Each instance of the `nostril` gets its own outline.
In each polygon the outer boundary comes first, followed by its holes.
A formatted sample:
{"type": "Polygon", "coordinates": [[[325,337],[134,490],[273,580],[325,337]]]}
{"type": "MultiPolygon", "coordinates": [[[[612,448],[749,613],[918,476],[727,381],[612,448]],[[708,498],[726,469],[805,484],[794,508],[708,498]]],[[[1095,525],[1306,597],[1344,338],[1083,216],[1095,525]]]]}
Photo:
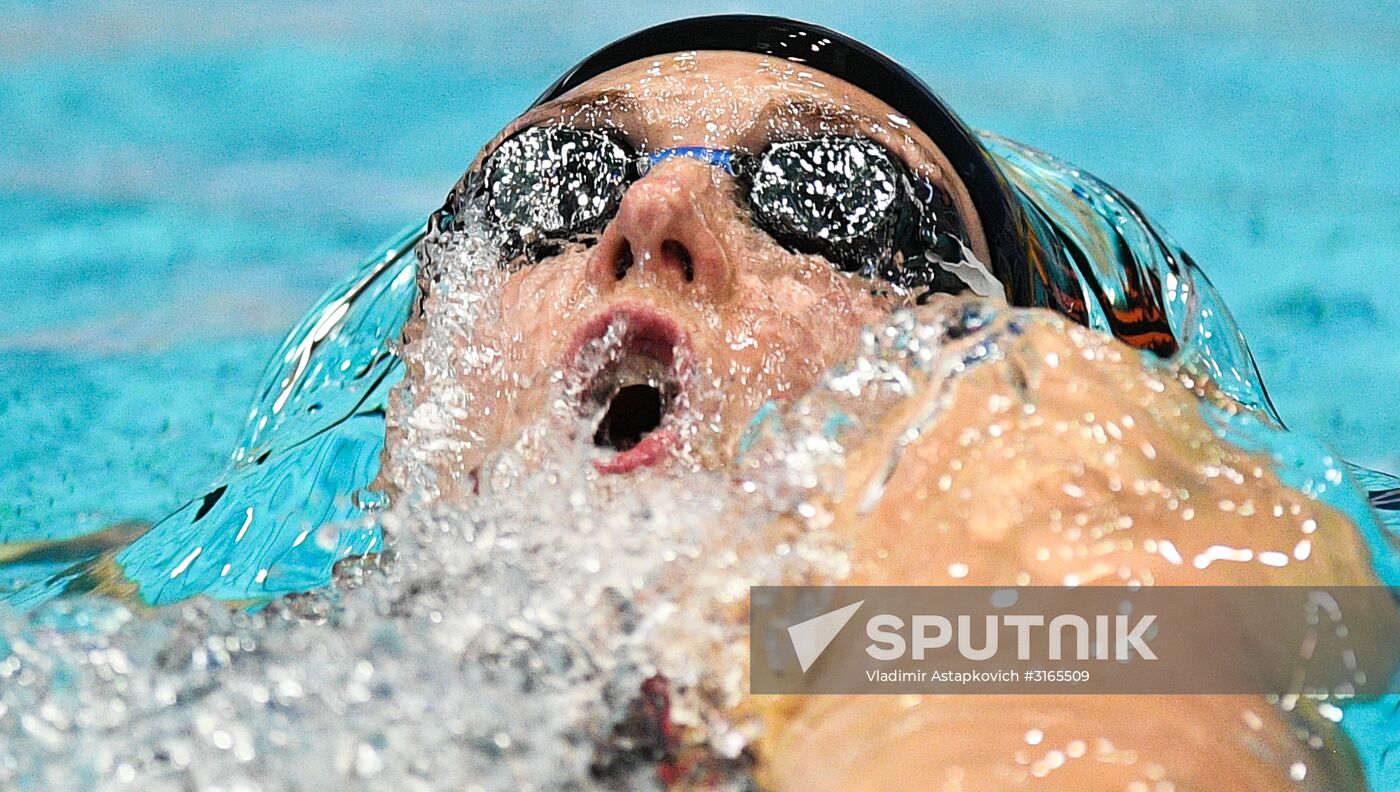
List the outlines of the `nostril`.
{"type": "Polygon", "coordinates": [[[629,241],[624,240],[621,245],[616,259],[614,263],[614,271],[615,279],[620,280],[624,277],[631,266],[633,262],[633,256],[629,241]]]}
{"type": "Polygon", "coordinates": [[[661,247],[661,252],[664,257],[677,263],[682,268],[686,282],[692,282],[694,278],[694,268],[691,253],[682,243],[674,240],[666,240],[661,247]]]}

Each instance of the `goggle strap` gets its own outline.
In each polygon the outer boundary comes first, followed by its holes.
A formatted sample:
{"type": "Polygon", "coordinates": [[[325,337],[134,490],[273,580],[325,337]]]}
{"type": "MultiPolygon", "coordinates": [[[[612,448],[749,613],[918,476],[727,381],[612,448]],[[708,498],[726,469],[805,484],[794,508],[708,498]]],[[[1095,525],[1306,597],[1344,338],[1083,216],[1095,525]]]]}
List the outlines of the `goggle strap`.
{"type": "Polygon", "coordinates": [[[661,162],[676,157],[690,158],[715,167],[721,167],[732,176],[739,175],[734,151],[698,146],[683,146],[664,149],[645,154],[640,162],[639,175],[644,175],[661,162]]]}

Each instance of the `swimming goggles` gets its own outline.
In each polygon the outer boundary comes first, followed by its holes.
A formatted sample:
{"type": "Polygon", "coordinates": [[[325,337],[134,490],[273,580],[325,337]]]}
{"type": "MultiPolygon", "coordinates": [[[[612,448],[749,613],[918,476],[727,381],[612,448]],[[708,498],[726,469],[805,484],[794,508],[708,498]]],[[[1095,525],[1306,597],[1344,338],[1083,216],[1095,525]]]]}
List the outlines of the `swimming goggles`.
{"type": "Polygon", "coordinates": [[[592,244],[618,210],[627,187],[666,160],[686,157],[720,169],[733,179],[755,225],[792,252],[822,255],[841,271],[883,280],[901,287],[956,292],[966,286],[940,264],[963,262],[970,244],[950,197],[934,184],[918,176],[880,144],[865,138],[833,136],[775,142],[759,153],[698,147],[682,147],[639,153],[613,132],[562,126],[530,127],[502,142],[464,182],[458,199],[476,208],[503,252],[502,265],[515,267],[533,264],[556,254],[570,243],[592,244]]]}

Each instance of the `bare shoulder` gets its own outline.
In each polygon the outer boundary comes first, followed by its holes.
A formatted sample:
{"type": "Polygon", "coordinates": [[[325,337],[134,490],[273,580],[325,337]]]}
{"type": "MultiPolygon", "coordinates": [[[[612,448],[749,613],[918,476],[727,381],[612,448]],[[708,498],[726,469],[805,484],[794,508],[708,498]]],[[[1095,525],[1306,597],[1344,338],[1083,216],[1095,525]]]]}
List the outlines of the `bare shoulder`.
{"type": "MultiPolygon", "coordinates": [[[[1202,413],[1202,398],[1215,398],[1208,383],[1188,382],[1132,348],[1041,311],[1001,311],[1000,331],[940,341],[947,365],[928,369],[914,396],[896,403],[848,459],[841,495],[827,504],[835,527],[849,538],[853,583],[880,585],[1224,585],[1375,584],[1365,545],[1346,516],[1282,484],[1266,459],[1221,440],[1202,413]]],[[[762,746],[765,783],[775,789],[1196,789],[1364,789],[1358,765],[1335,725],[1280,710],[1260,697],[1048,696],[820,696],[758,703],[771,725],[762,746]]]]}

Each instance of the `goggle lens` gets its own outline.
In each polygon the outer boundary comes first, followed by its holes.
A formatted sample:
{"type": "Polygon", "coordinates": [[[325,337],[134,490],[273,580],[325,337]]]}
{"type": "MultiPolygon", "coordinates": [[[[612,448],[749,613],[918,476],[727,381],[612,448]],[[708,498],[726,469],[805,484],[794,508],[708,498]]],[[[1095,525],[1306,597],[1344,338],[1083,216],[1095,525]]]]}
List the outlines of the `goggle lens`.
{"type": "Polygon", "coordinates": [[[785,245],[801,252],[822,254],[845,271],[858,272],[869,270],[871,262],[889,256],[899,212],[896,205],[902,196],[900,170],[884,148],[869,140],[830,137],[774,144],[759,159],[748,198],[758,224],[785,245]]]}
{"type": "Polygon", "coordinates": [[[478,202],[508,261],[538,260],[565,242],[598,233],[616,213],[627,185],[668,157],[690,157],[724,169],[740,181],[756,224],[789,250],[822,255],[840,269],[908,287],[920,285],[937,290],[959,290],[931,260],[955,261],[962,256],[961,230],[950,202],[932,184],[914,179],[906,166],[875,141],[849,137],[824,137],[775,143],[759,155],[691,147],[638,156],[612,133],[563,126],[531,127],[505,141],[488,158],[468,189],[467,198],[478,202]]]}
{"type": "Polygon", "coordinates": [[[631,152],[607,133],[564,127],[530,128],[502,143],[483,164],[479,192],[486,218],[510,258],[528,255],[546,242],[564,240],[579,234],[599,232],[616,212],[625,186],[625,176],[632,158],[631,152]]]}

